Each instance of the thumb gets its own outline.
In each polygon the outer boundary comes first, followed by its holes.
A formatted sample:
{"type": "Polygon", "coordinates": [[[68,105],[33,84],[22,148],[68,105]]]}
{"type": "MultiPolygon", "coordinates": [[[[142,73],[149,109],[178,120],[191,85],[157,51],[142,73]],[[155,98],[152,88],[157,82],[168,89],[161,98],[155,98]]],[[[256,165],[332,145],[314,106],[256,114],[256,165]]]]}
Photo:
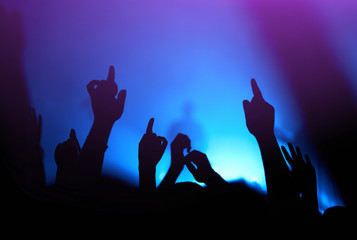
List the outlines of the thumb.
{"type": "Polygon", "coordinates": [[[80,151],[81,149],[78,139],[77,139],[75,130],[72,128],[70,134],[70,140],[73,141],[75,145],[77,150],[80,151]]]}
{"type": "Polygon", "coordinates": [[[243,103],[243,107],[245,114],[246,116],[249,110],[250,104],[251,103],[247,100],[244,100],[243,103]]]}

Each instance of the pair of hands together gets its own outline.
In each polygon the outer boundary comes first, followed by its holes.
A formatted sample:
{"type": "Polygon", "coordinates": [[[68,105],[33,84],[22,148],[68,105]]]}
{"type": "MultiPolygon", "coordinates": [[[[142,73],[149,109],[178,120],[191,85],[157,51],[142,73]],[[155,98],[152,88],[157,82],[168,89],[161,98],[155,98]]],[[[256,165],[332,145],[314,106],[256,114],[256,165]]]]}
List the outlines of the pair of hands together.
{"type": "MultiPolygon", "coordinates": [[[[181,172],[185,164],[189,170],[193,175],[195,179],[199,182],[205,182],[211,175],[215,173],[210,164],[206,155],[206,154],[200,152],[195,150],[191,152],[191,142],[187,135],[181,134],[179,133],[171,143],[171,164],[170,168],[176,172],[181,172]],[[185,157],[184,152],[185,148],[188,153],[185,157]]],[[[153,131],[154,118],[151,118],[149,121],[146,132],[143,136],[139,144],[139,169],[143,170],[154,169],[162,157],[168,144],[167,139],[161,136],[157,136],[153,131]]]]}

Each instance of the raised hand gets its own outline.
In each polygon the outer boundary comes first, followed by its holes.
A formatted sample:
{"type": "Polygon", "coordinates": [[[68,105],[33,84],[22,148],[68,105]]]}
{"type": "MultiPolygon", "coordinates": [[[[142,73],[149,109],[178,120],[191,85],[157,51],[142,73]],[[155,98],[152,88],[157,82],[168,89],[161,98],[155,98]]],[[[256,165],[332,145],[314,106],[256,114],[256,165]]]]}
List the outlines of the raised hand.
{"type": "Polygon", "coordinates": [[[69,137],[65,142],[61,143],[58,144],[55,151],[55,160],[58,168],[67,165],[73,165],[77,164],[79,153],[81,149],[74,129],[71,129],[69,137]]]}
{"type": "Polygon", "coordinates": [[[171,146],[171,164],[167,174],[165,176],[161,183],[160,182],[159,188],[165,188],[171,186],[175,183],[185,164],[184,155],[184,150],[186,149],[188,153],[191,151],[191,141],[188,136],[183,134],[179,133],[172,142],[170,146],[171,146]]]}
{"type": "Polygon", "coordinates": [[[87,89],[91,99],[91,102],[95,120],[98,120],[113,123],[121,117],[123,112],[126,96],[126,90],[121,90],[117,96],[116,96],[118,89],[117,85],[114,80],[115,76],[114,67],[110,66],[108,75],[107,80],[93,80],[87,85],[87,89]]]}
{"type": "Polygon", "coordinates": [[[146,132],[143,136],[139,144],[139,165],[142,166],[152,168],[152,167],[156,167],[157,164],[160,160],[166,148],[168,142],[167,142],[166,138],[159,136],[156,135],[152,130],[154,122],[154,118],[151,118],[149,121],[146,132]]]}
{"type": "Polygon", "coordinates": [[[225,183],[225,182],[212,168],[207,157],[204,153],[195,150],[186,155],[185,160],[186,165],[189,170],[192,174],[196,180],[196,181],[205,183],[208,186],[216,185],[221,183],[225,183]]]}
{"type": "Polygon", "coordinates": [[[300,148],[296,146],[296,149],[291,143],[287,143],[290,151],[290,154],[284,146],[281,147],[283,153],[287,161],[291,167],[293,179],[296,187],[296,195],[299,196],[302,201],[304,207],[312,213],[316,214],[318,210],[317,193],[316,173],[314,168],[311,163],[309,156],[306,153],[304,161],[300,148]]]}
{"type": "Polygon", "coordinates": [[[154,118],[150,118],[146,131],[141,140],[139,144],[139,151],[138,155],[139,159],[139,186],[141,190],[146,191],[150,191],[155,189],[156,187],[155,175],[157,162],[159,162],[164,153],[167,146],[167,142],[166,138],[156,135],[153,131],[154,118]]]}
{"type": "Polygon", "coordinates": [[[108,146],[107,145],[111,130],[116,120],[118,120],[122,115],[126,97],[126,90],[121,90],[117,96],[118,87],[114,81],[114,67],[110,66],[107,80],[93,80],[86,86],[91,99],[91,102],[94,115],[94,121],[91,129],[87,137],[79,156],[79,160],[83,167],[83,171],[86,171],[87,179],[91,181],[96,177],[100,176],[103,164],[105,152],[108,146]]]}
{"type": "Polygon", "coordinates": [[[79,164],[78,160],[81,149],[74,129],[71,129],[69,137],[65,142],[58,144],[55,150],[55,161],[57,165],[56,184],[67,185],[73,185],[74,177],[79,174],[79,164]]]}
{"type": "Polygon", "coordinates": [[[243,106],[245,114],[246,122],[247,127],[250,133],[254,135],[257,138],[262,138],[266,136],[274,136],[274,111],[275,113],[274,107],[265,101],[259,88],[254,78],[251,81],[252,90],[254,95],[251,101],[245,100],[243,102],[243,106]]]}
{"type": "Polygon", "coordinates": [[[191,141],[188,136],[183,134],[179,133],[175,138],[170,145],[171,147],[171,167],[175,168],[176,169],[181,169],[181,171],[185,164],[184,157],[184,150],[186,149],[188,153],[191,151],[191,141]]]}
{"type": "Polygon", "coordinates": [[[286,203],[294,199],[295,195],[291,188],[293,184],[289,170],[285,163],[285,161],[277,141],[274,134],[274,107],[265,101],[255,79],[251,79],[251,85],[254,96],[251,101],[245,100],[243,101],[243,105],[246,121],[247,128],[252,135],[254,135],[257,141],[261,152],[265,174],[266,183],[267,187],[269,200],[273,203],[274,206],[278,206],[280,212],[285,210],[280,207],[282,203],[286,203]]]}

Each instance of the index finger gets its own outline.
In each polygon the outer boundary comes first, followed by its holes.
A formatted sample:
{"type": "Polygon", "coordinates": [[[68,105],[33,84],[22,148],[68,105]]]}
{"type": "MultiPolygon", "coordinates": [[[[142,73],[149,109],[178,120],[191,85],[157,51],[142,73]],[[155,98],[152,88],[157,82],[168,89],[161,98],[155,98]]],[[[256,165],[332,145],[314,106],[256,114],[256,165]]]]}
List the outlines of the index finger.
{"type": "Polygon", "coordinates": [[[255,79],[253,78],[251,81],[252,90],[255,97],[262,98],[262,94],[255,79]]]}
{"type": "Polygon", "coordinates": [[[111,65],[109,68],[108,76],[107,77],[107,81],[112,82],[114,82],[115,74],[114,66],[111,65]]]}
{"type": "Polygon", "coordinates": [[[146,134],[150,134],[154,132],[152,130],[154,122],[154,118],[151,118],[149,121],[149,122],[147,126],[146,134]]]}

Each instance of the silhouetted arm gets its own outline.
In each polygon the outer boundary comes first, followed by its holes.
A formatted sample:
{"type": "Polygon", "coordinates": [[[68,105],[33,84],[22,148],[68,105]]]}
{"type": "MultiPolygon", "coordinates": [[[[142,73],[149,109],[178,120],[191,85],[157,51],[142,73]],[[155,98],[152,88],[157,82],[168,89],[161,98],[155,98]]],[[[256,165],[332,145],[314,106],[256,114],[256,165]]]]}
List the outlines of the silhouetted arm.
{"type": "Polygon", "coordinates": [[[82,166],[82,169],[85,174],[89,176],[99,176],[101,172],[104,156],[104,154],[107,148],[107,144],[111,130],[114,124],[121,116],[123,112],[126,96],[126,90],[121,90],[117,96],[118,87],[114,81],[114,67],[110,66],[107,80],[93,80],[86,86],[91,99],[91,103],[94,115],[94,122],[80,153],[79,157],[79,161],[82,166]]]}
{"type": "Polygon", "coordinates": [[[139,161],[139,189],[144,192],[148,192],[152,191],[156,189],[156,178],[155,180],[156,172],[156,165],[160,160],[165,150],[167,145],[167,141],[165,137],[158,136],[152,131],[154,120],[152,117],[149,121],[146,132],[143,136],[139,144],[139,151],[138,155],[139,161]]]}
{"type": "Polygon", "coordinates": [[[250,102],[244,99],[243,104],[247,127],[250,133],[254,135],[258,143],[262,157],[264,168],[269,200],[276,202],[276,201],[281,202],[294,197],[291,188],[293,185],[289,170],[286,164],[274,134],[274,108],[264,100],[256,82],[253,78],[251,83],[254,96],[250,102]]]}
{"type": "Polygon", "coordinates": [[[56,180],[56,185],[68,186],[72,186],[78,184],[78,160],[79,154],[81,150],[80,145],[77,139],[76,134],[74,129],[71,129],[69,137],[66,141],[57,145],[55,151],[54,158],[55,156],[55,161],[57,165],[56,180]]]}
{"type": "Polygon", "coordinates": [[[185,163],[184,162],[184,154],[183,152],[185,148],[189,153],[191,149],[191,142],[187,135],[186,135],[179,133],[172,142],[170,146],[171,146],[171,164],[169,169],[167,173],[162,181],[159,186],[159,188],[166,188],[171,186],[174,185],[178,177],[182,171],[185,163]]]}
{"type": "Polygon", "coordinates": [[[213,170],[206,155],[206,154],[203,153],[195,150],[191,152],[185,157],[185,161],[186,165],[196,180],[196,181],[205,183],[208,187],[218,187],[227,184],[227,182],[217,173],[213,170]]]}
{"type": "Polygon", "coordinates": [[[309,156],[306,153],[305,158],[305,162],[299,147],[294,148],[294,146],[290,143],[288,143],[290,154],[284,146],[281,147],[284,155],[292,170],[292,175],[296,184],[296,195],[300,197],[300,202],[301,206],[307,213],[311,215],[315,215],[319,213],[318,209],[317,186],[316,177],[316,173],[314,168],[311,163],[309,156]]]}

